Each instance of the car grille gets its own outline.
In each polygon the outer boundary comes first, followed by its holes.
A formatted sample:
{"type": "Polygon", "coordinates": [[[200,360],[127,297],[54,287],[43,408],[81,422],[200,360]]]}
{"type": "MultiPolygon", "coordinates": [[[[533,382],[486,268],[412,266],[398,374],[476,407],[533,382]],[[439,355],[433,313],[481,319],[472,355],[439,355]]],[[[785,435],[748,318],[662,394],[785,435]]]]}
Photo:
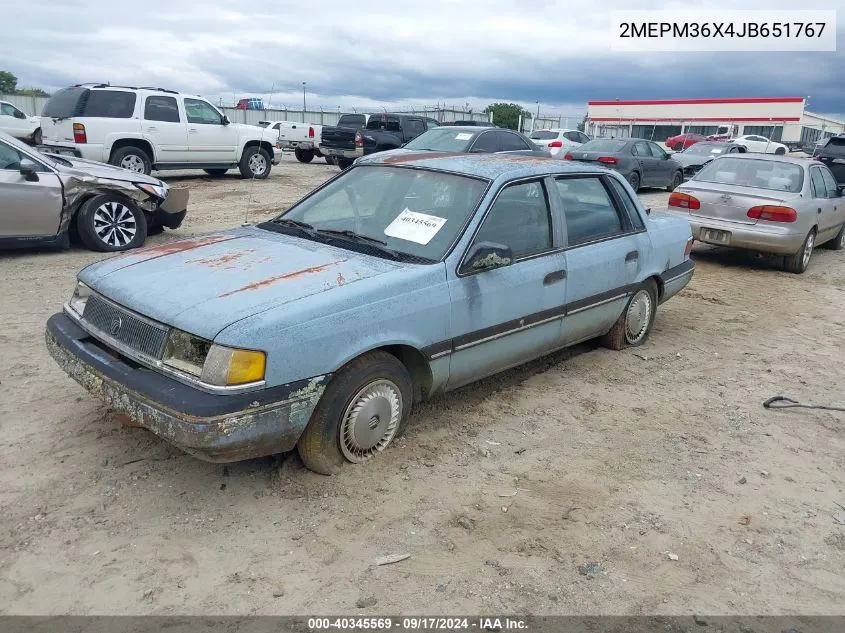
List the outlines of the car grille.
{"type": "Polygon", "coordinates": [[[167,338],[168,328],[156,325],[108,301],[97,295],[91,295],[87,300],[82,317],[83,321],[99,331],[131,349],[153,358],[160,358],[167,338]]]}

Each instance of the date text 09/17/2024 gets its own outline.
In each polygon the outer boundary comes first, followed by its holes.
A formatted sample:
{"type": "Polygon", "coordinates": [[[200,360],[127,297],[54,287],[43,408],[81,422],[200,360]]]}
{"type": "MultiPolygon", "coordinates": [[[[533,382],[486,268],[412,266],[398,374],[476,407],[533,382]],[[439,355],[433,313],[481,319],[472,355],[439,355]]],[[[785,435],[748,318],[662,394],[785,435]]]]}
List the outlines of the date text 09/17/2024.
{"type": "Polygon", "coordinates": [[[493,631],[528,631],[528,626],[525,620],[516,618],[482,617],[473,618],[463,617],[450,618],[446,617],[406,617],[402,618],[380,617],[341,617],[337,618],[309,618],[307,625],[310,631],[343,630],[384,630],[413,631],[457,631],[462,630],[493,631]]]}

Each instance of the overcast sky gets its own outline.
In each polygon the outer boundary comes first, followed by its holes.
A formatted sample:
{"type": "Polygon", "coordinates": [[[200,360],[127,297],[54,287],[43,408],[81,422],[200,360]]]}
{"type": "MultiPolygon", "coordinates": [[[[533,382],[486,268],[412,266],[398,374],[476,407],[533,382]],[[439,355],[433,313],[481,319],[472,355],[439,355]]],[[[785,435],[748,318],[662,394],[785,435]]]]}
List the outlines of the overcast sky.
{"type": "Polygon", "coordinates": [[[54,89],[79,82],[106,81],[115,84],[160,86],[231,101],[234,97],[255,96],[301,108],[304,80],[309,105],[329,108],[399,104],[469,103],[477,108],[496,100],[517,101],[534,110],[539,99],[541,112],[563,115],[584,112],[587,100],[759,96],[811,96],[809,110],[822,113],[845,113],[845,38],[845,0],[807,0],[807,8],[838,9],[839,52],[806,53],[622,53],[610,51],[610,9],[702,7],[712,9],[797,8],[793,0],[719,0],[682,2],[595,0],[436,0],[395,2],[362,0],[279,1],[195,0],[145,0],[139,3],[110,0],[27,0],[4,12],[0,38],[0,66],[18,75],[20,85],[54,89]]]}

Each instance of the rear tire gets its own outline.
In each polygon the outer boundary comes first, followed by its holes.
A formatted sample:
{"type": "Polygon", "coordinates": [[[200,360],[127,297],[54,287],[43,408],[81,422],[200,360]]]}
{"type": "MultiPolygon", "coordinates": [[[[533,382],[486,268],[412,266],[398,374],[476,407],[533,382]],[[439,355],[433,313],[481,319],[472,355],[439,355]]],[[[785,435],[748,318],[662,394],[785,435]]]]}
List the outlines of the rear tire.
{"type": "Polygon", "coordinates": [[[641,181],[638,172],[632,172],[628,177],[628,181],[635,193],[639,191],[641,181]]]}
{"type": "Polygon", "coordinates": [[[335,158],[331,156],[327,155],[325,157],[325,162],[329,165],[335,165],[335,158]]]}
{"type": "Polygon", "coordinates": [[[310,163],[313,159],[315,155],[314,150],[303,150],[296,148],[294,152],[296,158],[299,162],[304,163],[310,163]]]}
{"type": "Polygon", "coordinates": [[[336,158],[336,164],[342,171],[347,169],[351,166],[353,161],[348,159],[342,158],[336,158]]]}
{"type": "Polygon", "coordinates": [[[680,143],[677,143],[671,148],[675,151],[681,151],[684,149],[683,144],[679,142],[680,143]]]}
{"type": "Polygon", "coordinates": [[[802,245],[795,254],[784,257],[784,269],[788,272],[795,274],[800,274],[804,273],[808,266],[814,249],[816,232],[815,228],[808,233],[802,245]]]}
{"type": "Polygon", "coordinates": [[[135,173],[142,173],[146,175],[150,174],[152,170],[152,166],[151,159],[144,150],[134,146],[124,146],[114,151],[109,162],[113,165],[126,169],[135,173]]]}
{"type": "Polygon", "coordinates": [[[667,187],[667,191],[671,192],[675,190],[683,181],[683,174],[679,171],[674,175],[671,183],[667,187]]]}
{"type": "Polygon", "coordinates": [[[239,168],[242,178],[247,179],[266,179],[269,175],[271,168],[271,158],[265,149],[253,145],[244,149],[239,168]]]}
{"type": "Polygon", "coordinates": [[[103,252],[114,252],[127,250],[139,247],[144,243],[147,235],[147,222],[143,212],[132,200],[115,194],[103,194],[94,197],[83,203],[77,215],[76,224],[79,236],[84,245],[91,250],[103,252]]]}
{"type": "Polygon", "coordinates": [[[228,169],[204,169],[205,173],[212,177],[219,177],[225,175],[228,171],[228,169]]]}
{"type": "Polygon", "coordinates": [[[845,224],[843,224],[839,231],[834,239],[828,242],[825,246],[831,250],[841,250],[845,249],[845,224]]]}
{"type": "Polygon", "coordinates": [[[636,290],[626,305],[625,309],[609,332],[600,338],[602,345],[614,350],[620,350],[626,347],[642,345],[649,336],[655,320],[657,303],[657,287],[653,280],[649,279],[636,290]]]}
{"type": "Polygon", "coordinates": [[[42,131],[39,127],[33,134],[32,139],[34,145],[37,146],[42,144],[43,139],[42,135],[42,131]]]}
{"type": "Polygon", "coordinates": [[[782,155],[786,153],[786,150],[783,148],[777,148],[775,152],[776,155],[782,155]]]}
{"type": "Polygon", "coordinates": [[[357,358],[338,371],[325,390],[297,446],[301,458],[306,467],[315,472],[326,475],[335,474],[347,463],[364,463],[377,456],[392,442],[409,415],[413,398],[413,385],[407,369],[397,358],[383,351],[373,351],[357,358]]]}

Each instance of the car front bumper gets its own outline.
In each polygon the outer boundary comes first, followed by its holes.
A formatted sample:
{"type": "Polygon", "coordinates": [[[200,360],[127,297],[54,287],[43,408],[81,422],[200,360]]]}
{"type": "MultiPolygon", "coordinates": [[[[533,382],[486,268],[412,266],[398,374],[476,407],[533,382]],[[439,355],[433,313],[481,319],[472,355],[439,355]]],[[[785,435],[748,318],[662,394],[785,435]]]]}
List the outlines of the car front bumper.
{"type": "Polygon", "coordinates": [[[675,211],[669,208],[668,213],[676,217],[686,219],[690,224],[693,238],[697,241],[714,245],[754,251],[762,253],[781,255],[793,254],[801,248],[809,230],[805,232],[799,229],[793,224],[745,224],[723,220],[702,217],[686,212],[675,211]],[[728,243],[713,242],[702,238],[702,229],[722,230],[731,234],[728,243]]]}
{"type": "Polygon", "coordinates": [[[108,407],[130,421],[130,425],[143,427],[188,453],[206,461],[231,462],[289,451],[294,448],[327,384],[330,374],[251,392],[231,394],[213,394],[194,388],[126,359],[97,341],[65,314],[57,313],[48,320],[45,335],[48,351],[62,369],[87,390],[104,401],[108,407]]]}

